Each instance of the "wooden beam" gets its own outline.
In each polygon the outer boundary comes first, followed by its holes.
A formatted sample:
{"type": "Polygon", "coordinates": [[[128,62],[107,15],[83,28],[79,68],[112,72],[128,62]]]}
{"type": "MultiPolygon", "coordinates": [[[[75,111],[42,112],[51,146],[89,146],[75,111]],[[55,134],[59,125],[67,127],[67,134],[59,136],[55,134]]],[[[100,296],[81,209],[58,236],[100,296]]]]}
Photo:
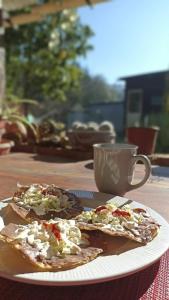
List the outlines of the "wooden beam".
{"type": "MultiPolygon", "coordinates": [[[[9,24],[5,26],[13,26],[26,24],[39,21],[45,16],[51,14],[61,11],[65,9],[70,9],[75,8],[86,5],[86,1],[84,0],[64,0],[63,2],[53,3],[47,3],[45,4],[32,7],[31,12],[32,13],[27,13],[18,15],[11,17],[11,25],[9,24]]],[[[99,3],[100,3],[107,1],[111,1],[109,0],[91,0],[91,1],[93,5],[99,3]]]]}
{"type": "Polygon", "coordinates": [[[21,9],[32,5],[36,5],[37,4],[37,0],[3,0],[3,9],[4,9],[8,11],[16,11],[17,9],[21,9]]]}
{"type": "Polygon", "coordinates": [[[10,23],[5,24],[6,27],[17,26],[18,26],[30,23],[41,21],[43,17],[42,15],[36,13],[33,13],[29,14],[23,14],[16,16],[10,18],[10,23]]]}
{"type": "MultiPolygon", "coordinates": [[[[34,12],[42,14],[50,14],[66,9],[71,9],[86,5],[86,1],[84,0],[66,0],[56,3],[49,3],[42,5],[37,6],[32,9],[33,14],[34,12]]],[[[102,2],[109,1],[107,0],[91,0],[91,3],[94,4],[100,3],[102,2]]]]}

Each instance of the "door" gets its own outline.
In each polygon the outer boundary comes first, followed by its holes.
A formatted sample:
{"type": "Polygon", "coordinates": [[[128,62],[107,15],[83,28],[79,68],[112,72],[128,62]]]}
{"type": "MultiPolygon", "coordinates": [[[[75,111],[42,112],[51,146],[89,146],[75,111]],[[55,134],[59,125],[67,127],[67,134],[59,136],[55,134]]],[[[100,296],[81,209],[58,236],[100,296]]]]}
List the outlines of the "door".
{"type": "Polygon", "coordinates": [[[138,126],[140,125],[142,112],[143,98],[143,91],[140,89],[136,89],[138,90],[129,90],[127,94],[127,127],[138,126]]]}

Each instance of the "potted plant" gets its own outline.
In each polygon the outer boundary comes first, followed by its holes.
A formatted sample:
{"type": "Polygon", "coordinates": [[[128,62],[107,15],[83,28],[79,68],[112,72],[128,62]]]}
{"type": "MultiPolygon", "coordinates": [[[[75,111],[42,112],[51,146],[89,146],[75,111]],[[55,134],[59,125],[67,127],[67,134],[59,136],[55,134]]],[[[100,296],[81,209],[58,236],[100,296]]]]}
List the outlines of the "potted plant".
{"type": "Polygon", "coordinates": [[[65,127],[64,123],[58,122],[52,119],[48,119],[46,120],[41,122],[38,127],[39,139],[38,143],[37,144],[37,150],[38,154],[55,155],[58,153],[58,149],[59,149],[63,148],[64,144],[63,143],[64,137],[65,127]]]}
{"type": "Polygon", "coordinates": [[[98,143],[115,143],[116,138],[116,134],[114,126],[110,121],[105,120],[99,124],[95,122],[82,123],[82,122],[77,121],[72,124],[72,128],[67,131],[67,135],[69,139],[72,148],[77,149],[84,150],[93,151],[93,144],[98,143]]]}
{"type": "Polygon", "coordinates": [[[32,100],[18,99],[17,97],[13,96],[9,97],[3,101],[3,105],[2,110],[0,116],[0,128],[3,129],[3,141],[1,137],[0,146],[0,148],[3,149],[0,153],[2,154],[9,153],[9,150],[10,152],[12,146],[16,145],[20,145],[27,142],[28,134],[28,127],[36,136],[36,132],[35,129],[25,116],[22,110],[22,104],[25,103],[36,104],[36,101],[32,100]]]}
{"type": "Polygon", "coordinates": [[[0,143],[2,138],[2,137],[5,132],[5,121],[0,119],[0,143]]]}
{"type": "Polygon", "coordinates": [[[4,138],[4,136],[6,132],[6,122],[2,117],[0,114],[0,155],[7,154],[10,152],[12,146],[14,146],[14,142],[10,140],[4,138]]]}
{"type": "Polygon", "coordinates": [[[138,146],[138,153],[141,154],[150,155],[154,153],[156,148],[157,139],[159,131],[159,127],[158,126],[154,126],[146,127],[143,126],[139,127],[130,127],[126,129],[126,134],[128,143],[134,144],[138,146]]]}

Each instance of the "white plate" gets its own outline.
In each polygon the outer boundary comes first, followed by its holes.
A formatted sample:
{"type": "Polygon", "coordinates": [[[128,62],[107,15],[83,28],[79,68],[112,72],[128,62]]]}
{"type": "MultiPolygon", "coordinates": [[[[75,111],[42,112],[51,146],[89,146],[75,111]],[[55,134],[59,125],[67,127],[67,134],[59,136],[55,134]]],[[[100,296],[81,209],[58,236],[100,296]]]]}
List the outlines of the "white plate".
{"type": "MultiPolygon", "coordinates": [[[[154,218],[158,221],[161,226],[160,231],[153,241],[144,246],[133,248],[119,254],[100,256],[85,265],[66,271],[52,272],[26,272],[23,266],[19,268],[20,272],[17,271],[18,267],[18,264],[15,258],[10,262],[10,257],[4,258],[5,252],[2,246],[0,253],[0,276],[17,281],[35,284],[44,285],[64,286],[75,285],[81,285],[97,283],[111,280],[123,277],[139,271],[147,267],[156,261],[166,252],[169,247],[169,224],[157,212],[134,201],[131,205],[133,207],[139,207],[146,208],[154,218]]],[[[104,203],[112,197],[112,195],[104,194],[95,192],[81,191],[73,191],[76,195],[82,199],[84,206],[93,207],[104,203]]],[[[4,218],[3,213],[3,208],[9,200],[5,199],[0,205],[0,214],[2,218],[0,222],[0,226],[2,227],[2,222],[4,218]]],[[[114,202],[118,204],[125,202],[126,198],[118,197],[114,197],[114,202]]]]}

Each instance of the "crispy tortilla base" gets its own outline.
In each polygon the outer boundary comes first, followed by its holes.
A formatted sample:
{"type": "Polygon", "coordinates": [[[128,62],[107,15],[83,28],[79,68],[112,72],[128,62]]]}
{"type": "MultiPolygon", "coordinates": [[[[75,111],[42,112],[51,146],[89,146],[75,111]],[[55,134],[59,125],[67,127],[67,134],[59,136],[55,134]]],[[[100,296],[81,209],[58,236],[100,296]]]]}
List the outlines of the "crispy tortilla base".
{"type": "Polygon", "coordinates": [[[147,214],[145,210],[143,210],[139,211],[139,209],[135,209],[134,211],[141,214],[144,217],[144,221],[142,223],[138,224],[137,230],[137,234],[134,229],[130,229],[125,226],[126,225],[123,226],[124,230],[124,231],[117,230],[113,230],[108,228],[104,228],[104,226],[100,223],[96,224],[98,223],[91,224],[93,223],[87,223],[80,221],[78,221],[78,217],[76,218],[75,218],[77,223],[75,224],[82,230],[90,230],[88,231],[94,230],[98,230],[104,233],[112,236],[116,236],[125,237],[131,240],[141,243],[146,244],[154,239],[157,234],[158,234],[159,230],[159,224],[147,214]]]}
{"type": "Polygon", "coordinates": [[[26,207],[18,205],[16,199],[17,198],[21,198],[22,200],[22,195],[26,192],[29,187],[30,186],[21,186],[15,193],[12,199],[12,203],[9,204],[14,212],[18,214],[21,218],[30,222],[33,220],[48,220],[53,219],[56,217],[65,219],[69,219],[73,218],[82,212],[83,209],[80,204],[80,199],[78,198],[73,194],[56,186],[52,185],[48,186],[49,185],[43,185],[41,186],[51,188],[51,192],[53,196],[59,189],[64,195],[68,196],[69,200],[72,205],[70,208],[66,208],[59,211],[53,210],[52,210],[47,213],[43,215],[37,215],[34,211],[33,209],[27,209],[26,207]]]}
{"type": "Polygon", "coordinates": [[[82,222],[78,222],[77,224],[81,230],[91,230],[89,231],[95,230],[99,230],[104,233],[112,236],[116,236],[125,237],[134,241],[141,243],[146,244],[155,238],[155,237],[158,233],[159,229],[160,228],[153,224],[151,224],[147,227],[148,226],[140,226],[139,230],[140,236],[135,235],[133,231],[126,228],[125,231],[117,231],[119,230],[114,231],[110,229],[102,227],[102,226],[94,224],[89,224],[82,222]]]}
{"type": "Polygon", "coordinates": [[[94,247],[98,247],[102,249],[103,249],[103,253],[101,255],[105,256],[110,255],[120,255],[120,254],[135,248],[142,246],[142,244],[132,240],[125,237],[119,236],[113,236],[113,237],[110,235],[100,231],[101,230],[94,230],[90,231],[89,230],[85,231],[81,231],[84,232],[89,236],[89,241],[93,248],[94,247]]]}
{"type": "Polygon", "coordinates": [[[71,269],[77,267],[77,266],[85,264],[94,259],[101,253],[103,252],[103,250],[99,248],[93,247],[81,248],[81,252],[77,254],[73,255],[66,255],[62,257],[59,257],[55,256],[50,259],[41,258],[39,255],[39,250],[29,244],[25,241],[21,241],[15,240],[16,234],[16,230],[18,226],[15,224],[10,223],[10,224],[3,228],[0,233],[3,240],[8,243],[14,248],[18,250],[27,261],[32,264],[38,268],[42,271],[57,271],[71,269]]]}
{"type": "Polygon", "coordinates": [[[29,210],[14,203],[9,203],[9,205],[15,213],[23,219],[28,221],[29,222],[30,222],[34,220],[48,220],[56,218],[69,219],[76,217],[80,212],[81,214],[82,209],[80,206],[75,207],[75,206],[71,208],[65,209],[59,212],[53,210],[43,215],[38,215],[31,209],[29,209],[29,210]]]}

